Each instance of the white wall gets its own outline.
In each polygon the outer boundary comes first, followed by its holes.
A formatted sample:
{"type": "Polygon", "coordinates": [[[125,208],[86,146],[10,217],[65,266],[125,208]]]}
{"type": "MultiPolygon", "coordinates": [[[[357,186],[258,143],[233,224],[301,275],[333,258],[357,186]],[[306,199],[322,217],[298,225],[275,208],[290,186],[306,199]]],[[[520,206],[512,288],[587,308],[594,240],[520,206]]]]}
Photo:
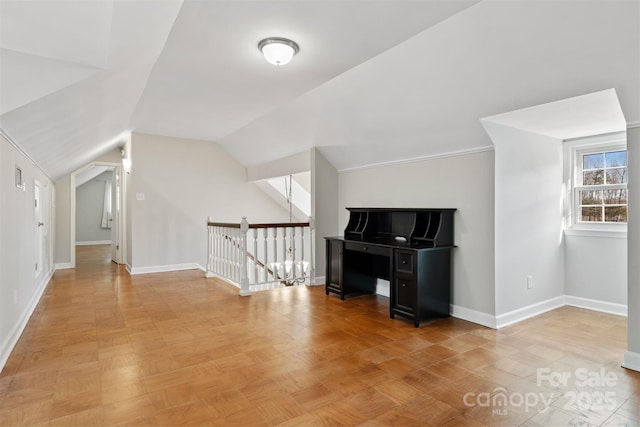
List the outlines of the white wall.
{"type": "Polygon", "coordinates": [[[494,295],[494,154],[492,150],[474,153],[416,161],[343,172],[339,173],[339,226],[341,235],[348,222],[348,207],[448,208],[456,208],[455,221],[455,244],[459,247],[453,250],[452,302],[455,315],[486,324],[483,320],[493,317],[495,300],[494,295]]]}
{"type": "Polygon", "coordinates": [[[315,247],[314,251],[315,261],[315,273],[317,277],[316,283],[324,283],[326,260],[325,237],[339,236],[338,209],[339,177],[336,169],[322,154],[317,148],[312,148],[311,153],[311,214],[315,221],[315,247]]]}
{"type": "Polygon", "coordinates": [[[44,173],[4,138],[0,135],[0,307],[0,371],[5,364],[13,348],[41,295],[53,271],[51,242],[53,238],[52,215],[51,203],[55,197],[54,185],[44,173]],[[43,231],[46,241],[41,275],[35,277],[34,268],[36,261],[36,232],[34,206],[34,179],[41,183],[41,200],[43,231]],[[22,169],[23,180],[26,184],[26,192],[15,186],[14,174],[16,165],[22,169]]]}
{"type": "Polygon", "coordinates": [[[565,294],[569,296],[594,300],[614,304],[627,305],[627,243],[626,236],[615,237],[597,236],[565,235],[564,243],[565,247],[565,294]]]}
{"type": "Polygon", "coordinates": [[[629,177],[628,187],[630,195],[628,205],[628,292],[627,351],[624,358],[624,366],[636,370],[640,371],[640,263],[636,261],[640,259],[640,202],[636,197],[640,192],[640,127],[634,127],[627,130],[628,169],[629,177]]]}
{"type": "Polygon", "coordinates": [[[210,142],[133,133],[131,143],[132,172],[127,178],[129,182],[130,242],[130,270],[134,273],[205,266],[207,233],[206,228],[207,217],[212,216],[215,221],[240,223],[242,216],[246,216],[249,222],[288,222],[288,211],[282,208],[253,184],[247,182],[246,169],[216,144],[210,142]]]}
{"type": "Polygon", "coordinates": [[[65,175],[55,181],[56,194],[55,195],[55,232],[56,238],[54,244],[54,262],[57,268],[64,266],[68,266],[71,261],[70,252],[72,246],[70,242],[70,202],[71,198],[70,193],[70,175],[65,175]]]}
{"type": "Polygon", "coordinates": [[[84,242],[111,241],[111,230],[106,228],[101,227],[103,213],[104,201],[105,181],[113,181],[113,172],[107,171],[76,188],[76,242],[80,243],[84,242]]]}
{"type": "MultiPolygon", "coordinates": [[[[626,226],[606,232],[592,232],[581,230],[579,224],[575,229],[572,218],[573,202],[568,193],[565,203],[565,223],[569,227],[565,232],[565,294],[575,299],[568,302],[622,314],[626,312],[627,298],[627,243],[626,226]]],[[[564,187],[570,189],[573,183],[575,149],[586,144],[593,144],[616,141],[626,142],[626,132],[616,133],[569,140],[564,141],[564,187]]]]}
{"type": "Polygon", "coordinates": [[[495,169],[495,227],[496,315],[499,319],[498,324],[511,320],[499,318],[508,313],[564,296],[563,205],[563,148],[561,140],[534,134],[485,121],[484,125],[496,146],[495,169]],[[534,276],[532,289],[527,288],[527,279],[529,275],[534,276]]]}

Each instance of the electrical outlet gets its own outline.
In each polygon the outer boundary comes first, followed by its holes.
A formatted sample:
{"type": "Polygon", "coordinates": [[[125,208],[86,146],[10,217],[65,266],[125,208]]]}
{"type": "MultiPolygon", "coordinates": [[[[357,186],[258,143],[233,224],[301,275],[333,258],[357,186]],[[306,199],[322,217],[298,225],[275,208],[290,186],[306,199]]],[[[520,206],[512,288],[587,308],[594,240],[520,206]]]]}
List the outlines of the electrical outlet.
{"type": "Polygon", "coordinates": [[[528,274],[526,282],[527,284],[527,289],[532,289],[533,285],[533,276],[528,274]]]}

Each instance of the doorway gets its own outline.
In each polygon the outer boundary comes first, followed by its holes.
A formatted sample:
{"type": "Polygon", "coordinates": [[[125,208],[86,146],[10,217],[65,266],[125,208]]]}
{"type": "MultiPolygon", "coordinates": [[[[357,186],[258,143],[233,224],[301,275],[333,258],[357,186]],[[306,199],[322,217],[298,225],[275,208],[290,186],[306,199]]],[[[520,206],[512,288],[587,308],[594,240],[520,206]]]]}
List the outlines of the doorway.
{"type": "Polygon", "coordinates": [[[122,168],[119,163],[101,162],[93,162],[71,174],[70,185],[70,250],[71,268],[76,268],[76,246],[91,245],[110,245],[110,260],[118,265],[124,263],[125,257],[123,221],[123,201],[122,168]],[[94,234],[89,234],[90,237],[83,236],[78,228],[82,226],[85,219],[83,215],[84,209],[92,209],[93,214],[99,215],[98,219],[93,219],[94,234]],[[90,201],[83,206],[84,200],[78,197],[78,188],[90,185],[97,188],[97,193],[93,196],[96,200],[90,201]],[[93,212],[96,208],[99,212],[93,212]]]}

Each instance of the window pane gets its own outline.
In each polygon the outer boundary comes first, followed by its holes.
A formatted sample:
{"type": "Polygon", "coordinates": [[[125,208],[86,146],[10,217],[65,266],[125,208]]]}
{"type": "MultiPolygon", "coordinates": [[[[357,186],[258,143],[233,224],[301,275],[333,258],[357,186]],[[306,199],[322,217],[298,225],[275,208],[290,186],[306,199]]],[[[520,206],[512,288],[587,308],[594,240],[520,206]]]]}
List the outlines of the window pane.
{"type": "Polygon", "coordinates": [[[627,167],[621,167],[623,168],[609,169],[606,172],[606,176],[607,184],[618,184],[627,183],[627,167]]]}
{"type": "Polygon", "coordinates": [[[580,190],[580,205],[602,205],[602,190],[580,190]]]}
{"type": "Polygon", "coordinates": [[[602,221],[602,207],[581,207],[581,221],[587,221],[591,222],[595,221],[600,222],[602,221]]]}
{"type": "Polygon", "coordinates": [[[583,185],[599,185],[604,184],[604,170],[602,169],[593,171],[583,172],[583,185]]]}
{"type": "MultiPolygon", "coordinates": [[[[619,189],[615,190],[604,190],[604,204],[627,204],[627,189],[619,189]]],[[[582,203],[585,204],[587,203],[582,203]]]]}
{"type": "Polygon", "coordinates": [[[604,168],[604,153],[598,153],[596,154],[583,155],[583,170],[604,168]]]}
{"type": "Polygon", "coordinates": [[[605,206],[605,222],[627,222],[627,206],[605,206]]]}
{"type": "Polygon", "coordinates": [[[611,152],[605,153],[606,165],[607,168],[621,166],[627,166],[627,151],[617,151],[615,152],[611,152]]]}

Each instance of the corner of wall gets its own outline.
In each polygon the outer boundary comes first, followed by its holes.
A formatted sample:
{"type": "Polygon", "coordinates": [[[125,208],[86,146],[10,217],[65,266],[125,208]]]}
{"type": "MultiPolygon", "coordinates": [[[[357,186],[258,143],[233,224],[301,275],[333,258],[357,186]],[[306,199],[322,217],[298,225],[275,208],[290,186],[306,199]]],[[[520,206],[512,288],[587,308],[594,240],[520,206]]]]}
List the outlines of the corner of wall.
{"type": "Polygon", "coordinates": [[[339,179],[337,170],[322,154],[316,147],[311,149],[311,211],[316,225],[315,234],[315,266],[316,274],[323,274],[325,269],[325,245],[324,238],[330,236],[334,236],[339,233],[338,222],[339,199],[338,195],[339,191],[339,179]]]}

